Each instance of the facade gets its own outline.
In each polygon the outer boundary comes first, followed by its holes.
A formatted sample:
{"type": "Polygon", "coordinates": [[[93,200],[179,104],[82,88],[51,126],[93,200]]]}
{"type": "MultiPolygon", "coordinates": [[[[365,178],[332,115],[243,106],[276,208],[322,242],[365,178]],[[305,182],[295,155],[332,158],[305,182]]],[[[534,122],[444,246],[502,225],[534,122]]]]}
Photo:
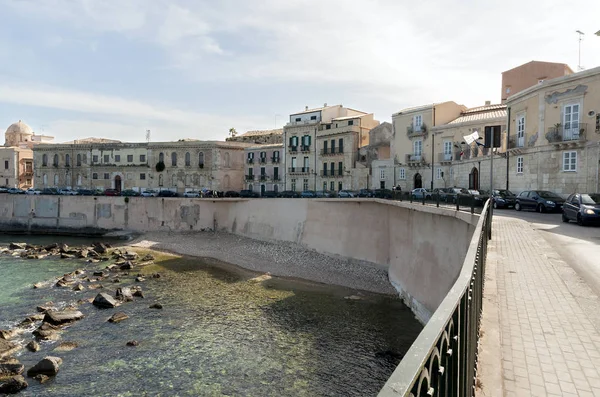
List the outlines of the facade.
{"type": "Polygon", "coordinates": [[[502,86],[501,99],[503,104],[509,96],[515,95],[522,91],[538,84],[543,81],[569,75],[574,73],[568,65],[561,63],[544,62],[536,61],[532,61],[509,70],[502,73],[502,86]]]}
{"type": "MultiPolygon", "coordinates": [[[[356,167],[364,166],[368,171],[365,182],[366,186],[370,189],[376,189],[383,188],[388,189],[395,186],[395,180],[393,172],[394,163],[391,157],[390,147],[393,136],[392,131],[392,124],[388,122],[384,122],[369,131],[369,144],[359,148],[359,162],[356,167]]],[[[359,185],[361,189],[363,185],[359,185]]]]}
{"type": "Polygon", "coordinates": [[[174,142],[127,143],[90,138],[63,144],[47,144],[34,147],[35,181],[37,187],[108,189],[143,191],[147,189],[181,191],[204,189],[223,191],[243,189],[244,183],[244,148],[250,145],[244,143],[185,140],[174,142]]]}
{"type": "Polygon", "coordinates": [[[246,170],[244,178],[245,180],[245,189],[251,190],[258,193],[263,194],[267,191],[272,191],[279,192],[284,190],[283,178],[284,174],[285,166],[283,162],[283,143],[278,144],[272,144],[251,146],[244,149],[245,153],[246,170]]]}
{"type": "Polygon", "coordinates": [[[32,188],[34,180],[33,165],[33,156],[32,147],[38,144],[52,141],[53,137],[41,135],[36,135],[30,127],[25,123],[20,120],[8,127],[5,133],[5,142],[4,147],[0,147],[0,185],[8,187],[15,187],[23,189],[32,188]]]}
{"type": "Polygon", "coordinates": [[[274,144],[278,144],[282,143],[282,139],[283,129],[275,129],[271,130],[263,130],[249,131],[245,133],[238,136],[227,138],[226,141],[231,142],[238,142],[249,143],[257,145],[274,144]]]}

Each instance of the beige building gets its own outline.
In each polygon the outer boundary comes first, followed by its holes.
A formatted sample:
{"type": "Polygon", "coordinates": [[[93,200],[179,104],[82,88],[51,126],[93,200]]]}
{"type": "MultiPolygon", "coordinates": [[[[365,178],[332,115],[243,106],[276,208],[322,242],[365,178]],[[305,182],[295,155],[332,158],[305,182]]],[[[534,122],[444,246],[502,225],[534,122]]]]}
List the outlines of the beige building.
{"type": "Polygon", "coordinates": [[[243,189],[244,183],[244,150],[249,144],[237,142],[182,140],[174,142],[128,143],[93,138],[89,138],[66,143],[34,146],[35,174],[36,186],[41,187],[105,189],[114,189],[121,190],[130,189],[141,191],[148,189],[177,191],[181,193],[190,190],[208,189],[222,191],[243,189]]]}
{"type": "Polygon", "coordinates": [[[535,85],[547,80],[569,75],[574,73],[568,65],[561,63],[544,62],[536,61],[532,61],[502,73],[502,86],[501,99],[503,104],[507,98],[535,85]]]}
{"type": "Polygon", "coordinates": [[[41,135],[36,135],[30,127],[25,123],[20,120],[8,127],[5,133],[5,143],[3,147],[0,147],[0,185],[25,189],[33,187],[34,178],[33,167],[33,156],[32,147],[37,144],[51,142],[53,137],[41,135]]]}
{"type": "Polygon", "coordinates": [[[227,138],[226,141],[231,142],[238,142],[249,143],[257,145],[272,144],[278,144],[282,143],[282,139],[283,129],[275,129],[271,130],[261,130],[249,131],[243,134],[232,137],[227,138]]]}
{"type": "Polygon", "coordinates": [[[283,144],[276,144],[258,145],[245,148],[246,173],[244,177],[245,181],[245,189],[253,191],[262,194],[268,191],[280,192],[284,190],[283,179],[284,174],[283,153],[283,144]]]}

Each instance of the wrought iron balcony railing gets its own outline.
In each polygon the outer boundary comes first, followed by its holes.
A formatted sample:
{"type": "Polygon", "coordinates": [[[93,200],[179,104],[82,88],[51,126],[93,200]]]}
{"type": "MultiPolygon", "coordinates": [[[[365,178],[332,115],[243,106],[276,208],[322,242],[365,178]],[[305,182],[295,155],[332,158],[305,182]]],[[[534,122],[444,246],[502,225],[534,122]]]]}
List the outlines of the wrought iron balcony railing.
{"type": "Polygon", "coordinates": [[[586,123],[572,122],[571,123],[559,124],[549,128],[546,137],[549,143],[555,143],[560,142],[579,141],[587,139],[585,136],[587,124],[586,123]]]}

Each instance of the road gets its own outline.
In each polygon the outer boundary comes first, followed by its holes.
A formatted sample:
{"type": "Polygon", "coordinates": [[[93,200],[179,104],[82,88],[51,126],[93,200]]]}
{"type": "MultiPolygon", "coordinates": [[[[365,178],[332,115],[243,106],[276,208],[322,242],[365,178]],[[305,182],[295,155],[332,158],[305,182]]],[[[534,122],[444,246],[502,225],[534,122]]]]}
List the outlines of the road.
{"type": "Polygon", "coordinates": [[[600,227],[589,226],[583,227],[572,222],[562,223],[561,214],[555,214],[508,210],[495,210],[494,215],[518,218],[528,221],[535,229],[539,230],[549,244],[554,247],[563,260],[573,268],[579,275],[596,293],[600,296],[600,227]]]}

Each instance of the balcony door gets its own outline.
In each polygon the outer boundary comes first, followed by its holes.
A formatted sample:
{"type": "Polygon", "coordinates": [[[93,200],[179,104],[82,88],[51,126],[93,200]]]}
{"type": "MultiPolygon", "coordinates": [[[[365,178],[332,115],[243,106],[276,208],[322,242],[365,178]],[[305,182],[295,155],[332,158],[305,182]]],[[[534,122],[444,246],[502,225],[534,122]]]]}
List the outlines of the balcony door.
{"type": "Polygon", "coordinates": [[[422,151],[422,141],[420,140],[415,140],[413,143],[413,159],[415,160],[419,160],[421,159],[422,151]]]}
{"type": "Polygon", "coordinates": [[[525,145],[525,116],[519,116],[517,119],[517,147],[524,147],[525,145]]]}
{"type": "Polygon", "coordinates": [[[564,124],[563,129],[563,140],[572,140],[579,139],[579,130],[580,108],[580,104],[569,104],[564,106],[563,117],[564,124]]]}
{"type": "Polygon", "coordinates": [[[452,148],[453,144],[452,141],[444,141],[444,160],[446,161],[450,161],[452,158],[452,148]]]}

